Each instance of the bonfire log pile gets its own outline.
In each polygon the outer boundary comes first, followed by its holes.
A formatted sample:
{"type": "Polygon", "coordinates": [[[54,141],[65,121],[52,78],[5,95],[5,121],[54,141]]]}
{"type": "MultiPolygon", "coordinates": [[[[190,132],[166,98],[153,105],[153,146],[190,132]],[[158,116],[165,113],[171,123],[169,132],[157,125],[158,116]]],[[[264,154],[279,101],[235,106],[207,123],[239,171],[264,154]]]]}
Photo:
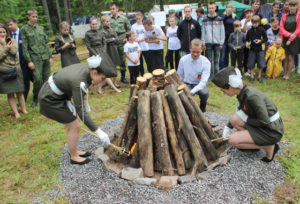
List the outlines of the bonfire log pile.
{"type": "Polygon", "coordinates": [[[136,168],[141,167],[146,177],[153,177],[156,172],[160,172],[164,175],[184,175],[188,173],[194,174],[204,171],[209,163],[218,159],[219,155],[217,149],[221,143],[219,142],[211,142],[211,140],[218,138],[191,94],[189,88],[181,82],[175,70],[171,70],[165,74],[164,70],[158,69],[152,73],[147,73],[142,77],[138,77],[136,85],[131,86],[128,110],[123,123],[120,135],[117,140],[113,141],[116,145],[124,148],[131,153],[131,157],[123,157],[109,148],[107,151],[110,159],[136,168]]]}

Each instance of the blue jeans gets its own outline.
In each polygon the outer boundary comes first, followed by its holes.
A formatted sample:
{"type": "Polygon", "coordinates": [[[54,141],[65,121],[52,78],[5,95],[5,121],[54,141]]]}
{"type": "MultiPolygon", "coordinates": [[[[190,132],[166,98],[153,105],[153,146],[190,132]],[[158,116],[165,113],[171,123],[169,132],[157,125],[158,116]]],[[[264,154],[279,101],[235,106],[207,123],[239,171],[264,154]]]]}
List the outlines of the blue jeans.
{"type": "Polygon", "coordinates": [[[219,46],[221,45],[217,44],[206,44],[206,55],[209,60],[211,63],[212,64],[211,69],[211,73],[210,78],[212,78],[218,72],[219,68],[219,57],[220,53],[219,46]],[[213,59],[215,60],[212,60],[213,59]]]}
{"type": "Polygon", "coordinates": [[[220,58],[220,69],[222,69],[228,66],[229,62],[229,57],[230,49],[227,43],[229,43],[225,41],[222,48],[220,58]]]}

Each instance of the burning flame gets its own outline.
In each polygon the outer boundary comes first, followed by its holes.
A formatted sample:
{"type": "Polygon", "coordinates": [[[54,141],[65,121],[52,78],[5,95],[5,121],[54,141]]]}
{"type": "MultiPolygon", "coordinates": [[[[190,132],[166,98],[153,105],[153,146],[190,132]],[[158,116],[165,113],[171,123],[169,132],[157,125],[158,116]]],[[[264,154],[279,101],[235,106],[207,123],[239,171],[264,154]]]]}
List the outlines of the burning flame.
{"type": "Polygon", "coordinates": [[[136,147],[136,141],[131,148],[130,153],[132,155],[136,147]]]}

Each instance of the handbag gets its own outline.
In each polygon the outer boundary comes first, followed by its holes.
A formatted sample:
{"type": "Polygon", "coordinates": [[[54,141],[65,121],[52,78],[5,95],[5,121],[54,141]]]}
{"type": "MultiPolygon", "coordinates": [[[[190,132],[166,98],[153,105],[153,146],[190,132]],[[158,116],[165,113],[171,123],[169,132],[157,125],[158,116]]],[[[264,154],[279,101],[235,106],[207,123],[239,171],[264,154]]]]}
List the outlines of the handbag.
{"type": "Polygon", "coordinates": [[[4,70],[0,70],[0,76],[3,80],[4,81],[9,81],[17,78],[17,73],[16,64],[16,60],[15,62],[15,66],[4,70]]]}

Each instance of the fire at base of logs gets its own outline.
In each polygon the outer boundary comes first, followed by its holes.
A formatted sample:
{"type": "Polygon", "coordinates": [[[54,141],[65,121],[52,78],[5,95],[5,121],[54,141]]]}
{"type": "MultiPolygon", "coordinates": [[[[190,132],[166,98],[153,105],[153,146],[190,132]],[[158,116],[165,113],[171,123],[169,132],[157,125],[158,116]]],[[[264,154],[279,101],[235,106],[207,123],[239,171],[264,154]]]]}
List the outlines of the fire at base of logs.
{"type": "Polygon", "coordinates": [[[175,70],[171,70],[165,74],[164,70],[158,69],[151,74],[147,73],[142,77],[138,77],[136,85],[131,86],[128,110],[122,126],[120,136],[113,141],[114,144],[123,148],[132,154],[127,158],[110,148],[105,152],[109,157],[111,162],[119,163],[125,166],[137,168],[142,168],[145,177],[169,176],[178,175],[180,176],[188,174],[194,175],[206,170],[207,166],[218,160],[220,152],[224,150],[224,142],[212,142],[210,141],[219,137],[213,130],[191,94],[187,86],[181,82],[175,70]]]}

